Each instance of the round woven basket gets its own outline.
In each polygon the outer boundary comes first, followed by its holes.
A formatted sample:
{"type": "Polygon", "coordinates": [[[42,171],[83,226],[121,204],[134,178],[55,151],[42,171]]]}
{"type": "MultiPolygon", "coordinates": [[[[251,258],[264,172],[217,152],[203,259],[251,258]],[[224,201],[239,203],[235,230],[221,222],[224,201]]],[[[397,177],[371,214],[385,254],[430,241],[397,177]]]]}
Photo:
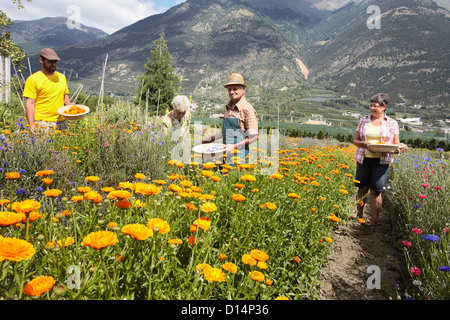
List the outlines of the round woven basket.
{"type": "Polygon", "coordinates": [[[70,109],[73,105],[67,105],[62,107],[58,109],[57,113],[66,119],[64,120],[78,120],[83,118],[88,114],[90,110],[89,107],[82,105],[77,105],[79,104],[75,105],[80,108],[85,110],[83,113],[74,115],[66,114],[64,114],[64,112],[70,109]]]}

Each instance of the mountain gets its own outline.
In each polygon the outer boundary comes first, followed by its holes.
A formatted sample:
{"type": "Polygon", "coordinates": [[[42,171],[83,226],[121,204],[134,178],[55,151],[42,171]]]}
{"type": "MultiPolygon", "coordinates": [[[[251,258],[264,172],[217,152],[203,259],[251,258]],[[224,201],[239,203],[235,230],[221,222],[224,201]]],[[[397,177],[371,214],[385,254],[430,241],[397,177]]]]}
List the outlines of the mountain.
{"type": "Polygon", "coordinates": [[[308,44],[305,46],[311,75],[311,81],[325,81],[329,88],[347,94],[363,98],[377,91],[390,92],[397,102],[407,102],[418,101],[432,103],[448,103],[449,99],[448,93],[450,50],[449,40],[450,34],[449,12],[429,0],[393,0],[377,1],[381,14],[379,29],[367,27],[367,21],[372,13],[367,13],[368,8],[374,1],[365,1],[358,4],[352,3],[338,10],[331,16],[315,27],[308,44]]]}
{"type": "MultiPolygon", "coordinates": [[[[99,81],[107,53],[108,57],[106,77],[110,90],[117,95],[134,95],[138,74],[144,73],[144,65],[150,55],[153,42],[164,29],[168,47],[173,57],[173,64],[182,78],[181,93],[191,95],[199,101],[224,99],[223,84],[231,72],[241,72],[249,84],[248,93],[263,100],[271,93],[298,96],[307,89],[320,85],[333,90],[342,95],[351,95],[365,102],[375,92],[385,91],[390,93],[393,102],[449,104],[448,85],[450,76],[449,64],[449,12],[430,0],[388,0],[352,2],[334,11],[320,10],[318,5],[326,5],[330,1],[294,0],[188,0],[164,13],[148,17],[122,29],[109,36],[89,42],[58,47],[57,51],[62,59],[60,66],[62,70],[72,70],[82,77],[99,81]],[[369,29],[367,22],[372,14],[366,10],[375,3],[381,10],[381,29],[369,29]],[[113,88],[110,83],[119,84],[113,88]]],[[[296,99],[292,98],[294,107],[296,99]]]]}
{"type": "Polygon", "coordinates": [[[29,21],[19,20],[15,20],[13,25],[10,28],[12,40],[23,48],[29,54],[35,54],[45,47],[56,47],[92,41],[101,38],[106,37],[108,34],[99,29],[90,27],[80,24],[79,28],[72,28],[70,22],[68,28],[68,19],[64,17],[47,17],[37,20],[29,21]]]}

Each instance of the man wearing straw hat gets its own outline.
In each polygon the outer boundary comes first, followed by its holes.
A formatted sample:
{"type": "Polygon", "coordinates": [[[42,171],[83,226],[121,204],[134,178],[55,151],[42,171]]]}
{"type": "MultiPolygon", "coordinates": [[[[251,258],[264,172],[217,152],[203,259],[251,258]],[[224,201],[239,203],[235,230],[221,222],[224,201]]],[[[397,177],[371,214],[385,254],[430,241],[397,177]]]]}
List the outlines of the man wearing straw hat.
{"type": "Polygon", "coordinates": [[[233,155],[248,163],[249,145],[258,140],[258,116],[252,105],[247,102],[245,96],[246,86],[243,76],[238,73],[234,73],[229,76],[228,82],[223,86],[227,89],[230,100],[225,109],[222,128],[221,132],[203,139],[201,143],[210,143],[222,138],[222,143],[227,146],[227,162],[237,164],[236,160],[231,161],[233,155]]]}
{"type": "Polygon", "coordinates": [[[61,130],[68,129],[63,117],[58,114],[57,110],[64,105],[68,105],[72,104],[68,95],[69,92],[65,76],[56,71],[57,64],[60,59],[54,50],[50,48],[45,48],[40,51],[40,57],[41,69],[30,76],[26,81],[23,95],[26,99],[26,115],[30,128],[30,132],[35,135],[36,134],[35,125],[48,128],[52,127],[61,130]]]}

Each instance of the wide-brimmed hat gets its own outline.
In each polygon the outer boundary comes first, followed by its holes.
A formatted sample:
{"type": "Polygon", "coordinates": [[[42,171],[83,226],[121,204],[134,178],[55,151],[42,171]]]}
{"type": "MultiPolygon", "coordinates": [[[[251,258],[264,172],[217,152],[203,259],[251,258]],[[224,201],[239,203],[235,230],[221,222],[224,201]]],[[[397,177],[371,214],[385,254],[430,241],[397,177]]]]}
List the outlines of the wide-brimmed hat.
{"type": "Polygon", "coordinates": [[[40,51],[40,55],[48,60],[61,60],[53,49],[49,48],[45,48],[40,51]]]}
{"type": "Polygon", "coordinates": [[[238,73],[232,73],[228,79],[228,83],[224,85],[225,88],[230,85],[241,85],[245,87],[247,86],[245,83],[244,79],[242,75],[238,73]]]}

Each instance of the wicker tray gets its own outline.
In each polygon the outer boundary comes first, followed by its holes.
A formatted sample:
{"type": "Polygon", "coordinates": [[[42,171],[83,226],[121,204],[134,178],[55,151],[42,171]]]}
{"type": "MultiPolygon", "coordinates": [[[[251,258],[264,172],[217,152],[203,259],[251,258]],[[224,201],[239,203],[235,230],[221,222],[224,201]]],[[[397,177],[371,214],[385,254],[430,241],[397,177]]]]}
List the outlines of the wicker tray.
{"type": "Polygon", "coordinates": [[[74,105],[67,105],[62,107],[57,110],[58,114],[62,116],[67,120],[78,120],[83,118],[88,114],[90,110],[89,107],[83,105],[79,105],[77,104],[76,106],[85,110],[83,113],[74,115],[64,114],[65,110],[66,112],[71,107],[74,105]]]}
{"type": "Polygon", "coordinates": [[[226,145],[217,143],[211,143],[207,144],[200,144],[192,148],[194,149],[192,149],[195,153],[206,154],[211,154],[220,153],[226,151],[226,145]]]}
{"type": "Polygon", "coordinates": [[[398,153],[399,146],[398,145],[386,144],[371,144],[370,147],[371,151],[375,152],[384,153],[398,153]]]}

